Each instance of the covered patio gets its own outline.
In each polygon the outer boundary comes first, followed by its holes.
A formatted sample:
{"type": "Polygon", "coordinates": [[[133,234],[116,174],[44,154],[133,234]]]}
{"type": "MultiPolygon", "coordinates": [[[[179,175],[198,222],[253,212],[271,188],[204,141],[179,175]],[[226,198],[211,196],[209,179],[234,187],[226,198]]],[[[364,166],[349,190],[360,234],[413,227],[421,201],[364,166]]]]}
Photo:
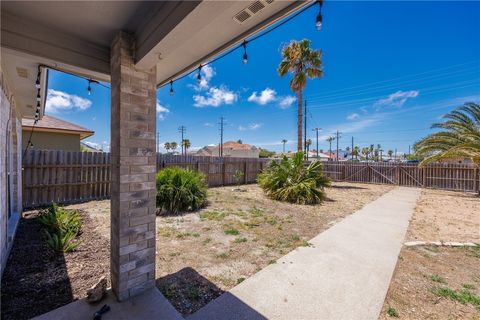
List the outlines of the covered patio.
{"type": "MultiPolygon", "coordinates": [[[[155,217],[155,188],[156,158],[155,133],[162,130],[156,127],[156,94],[159,87],[169,83],[241,43],[249,37],[309,5],[310,1],[277,1],[261,0],[252,2],[238,1],[201,1],[115,2],[107,1],[85,2],[3,1],[1,11],[1,62],[3,76],[8,84],[20,116],[24,118],[41,119],[45,112],[45,103],[48,86],[48,70],[53,69],[77,75],[86,79],[85,87],[101,82],[111,83],[111,142],[112,170],[110,260],[112,292],[109,297],[111,303],[127,301],[115,308],[117,315],[128,318],[128,311],[147,318],[176,318],[176,312],[155,287],[155,240],[156,236],[155,217]],[[150,310],[146,305],[156,306],[150,310]]],[[[50,314],[47,318],[83,318],[91,316],[93,309],[81,301],[75,302],[78,312],[74,315],[50,314]]]]}

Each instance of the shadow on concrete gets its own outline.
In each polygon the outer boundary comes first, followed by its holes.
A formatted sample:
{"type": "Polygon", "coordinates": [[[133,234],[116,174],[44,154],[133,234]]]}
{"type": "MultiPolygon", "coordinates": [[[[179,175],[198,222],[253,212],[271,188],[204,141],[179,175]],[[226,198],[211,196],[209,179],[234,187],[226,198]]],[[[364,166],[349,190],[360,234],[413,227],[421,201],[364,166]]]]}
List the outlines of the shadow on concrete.
{"type": "Polygon", "coordinates": [[[33,216],[21,218],[17,231],[14,243],[2,278],[1,289],[1,319],[28,319],[69,303],[73,300],[73,295],[64,255],[60,252],[54,252],[48,247],[42,225],[33,216]]]}
{"type": "Polygon", "coordinates": [[[241,319],[264,320],[266,318],[229,292],[225,292],[200,274],[192,268],[186,267],[173,274],[157,279],[157,286],[162,293],[183,316],[189,319],[241,319]]]}

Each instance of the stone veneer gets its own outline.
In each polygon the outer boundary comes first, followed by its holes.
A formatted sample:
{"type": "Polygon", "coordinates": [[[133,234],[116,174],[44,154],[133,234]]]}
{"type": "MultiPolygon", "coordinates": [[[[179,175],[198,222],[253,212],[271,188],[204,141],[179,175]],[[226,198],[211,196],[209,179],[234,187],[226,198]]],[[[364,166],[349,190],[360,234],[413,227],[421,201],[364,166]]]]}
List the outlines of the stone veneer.
{"type": "Polygon", "coordinates": [[[155,184],[156,164],[155,143],[156,121],[156,69],[148,70],[137,70],[134,65],[133,52],[134,42],[132,37],[124,32],[120,32],[111,45],[111,157],[112,161],[111,204],[111,274],[112,288],[118,300],[122,301],[155,286],[155,216],[156,210],[155,203],[156,191],[155,184]]]}

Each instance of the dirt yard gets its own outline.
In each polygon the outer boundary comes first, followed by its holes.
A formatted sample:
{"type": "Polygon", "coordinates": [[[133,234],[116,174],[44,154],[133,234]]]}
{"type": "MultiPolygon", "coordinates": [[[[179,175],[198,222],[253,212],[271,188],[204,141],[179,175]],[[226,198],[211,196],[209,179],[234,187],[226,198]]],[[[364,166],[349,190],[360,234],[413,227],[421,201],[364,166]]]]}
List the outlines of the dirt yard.
{"type": "MultiPolygon", "coordinates": [[[[465,247],[455,248],[431,246],[405,247],[401,250],[396,269],[379,319],[391,319],[397,317],[401,319],[480,319],[480,245],[471,248],[465,247]]],[[[437,241],[470,242],[480,243],[480,198],[473,194],[424,189],[422,192],[406,236],[406,241],[418,240],[437,241]]]]}
{"type": "MultiPolygon", "coordinates": [[[[233,192],[231,187],[209,188],[209,205],[196,213],[188,213],[178,216],[162,216],[157,218],[157,286],[179,311],[185,315],[191,314],[221,294],[297,247],[309,245],[308,240],[337,222],[393,188],[389,186],[366,184],[335,183],[327,191],[328,200],[324,204],[315,206],[295,205],[273,201],[265,197],[257,185],[242,186],[243,192],[233,192]]],[[[22,219],[17,239],[2,283],[2,318],[7,319],[25,319],[45,312],[85,296],[86,290],[102,276],[109,274],[110,202],[105,200],[67,206],[68,209],[78,209],[82,213],[84,233],[79,237],[83,242],[77,252],[54,256],[45,244],[41,228],[34,218],[36,211],[26,213],[27,218],[22,219]]]]}

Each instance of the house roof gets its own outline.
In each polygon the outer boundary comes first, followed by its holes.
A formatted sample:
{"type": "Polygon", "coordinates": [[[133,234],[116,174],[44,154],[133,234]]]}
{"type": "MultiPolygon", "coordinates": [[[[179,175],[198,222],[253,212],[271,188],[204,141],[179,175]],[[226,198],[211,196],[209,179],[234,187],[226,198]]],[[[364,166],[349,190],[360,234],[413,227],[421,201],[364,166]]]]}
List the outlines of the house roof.
{"type": "MultiPolygon", "coordinates": [[[[34,129],[35,131],[52,132],[57,132],[73,134],[79,134],[81,140],[94,134],[94,131],[88,129],[67,121],[48,115],[44,115],[42,119],[36,124],[34,129]]],[[[22,120],[22,129],[27,130],[31,129],[34,123],[34,119],[24,118],[22,120]]]]}
{"type": "Polygon", "coordinates": [[[223,144],[224,149],[225,148],[229,148],[237,150],[249,150],[253,148],[257,149],[256,148],[255,146],[249,144],[241,143],[234,141],[228,141],[223,144]]]}

